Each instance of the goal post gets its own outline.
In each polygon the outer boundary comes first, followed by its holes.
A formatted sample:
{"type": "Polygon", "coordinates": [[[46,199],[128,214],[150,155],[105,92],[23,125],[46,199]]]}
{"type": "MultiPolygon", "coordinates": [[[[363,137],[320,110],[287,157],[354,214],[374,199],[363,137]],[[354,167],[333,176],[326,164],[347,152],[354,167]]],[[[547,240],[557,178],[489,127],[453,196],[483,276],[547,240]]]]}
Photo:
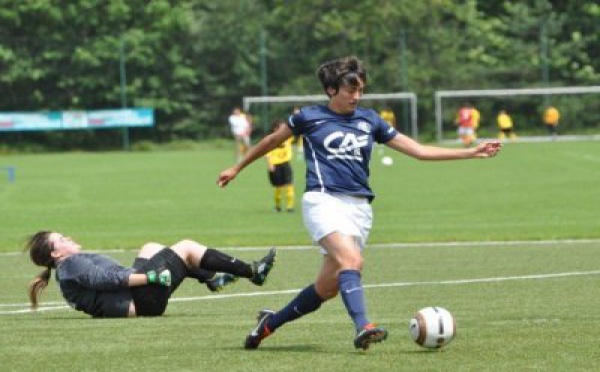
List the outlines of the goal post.
{"type": "MultiPolygon", "coordinates": [[[[371,93],[362,95],[361,101],[390,101],[395,100],[408,102],[410,106],[409,112],[411,137],[418,139],[417,110],[417,97],[415,93],[409,92],[397,92],[395,93],[371,93]]],[[[247,96],[243,97],[243,110],[249,112],[252,105],[260,103],[265,104],[278,103],[299,104],[313,102],[327,102],[330,98],[324,95],[299,95],[277,96],[247,96]]]]}
{"type": "Polygon", "coordinates": [[[600,86],[571,86],[569,87],[531,88],[507,89],[466,90],[444,90],[435,92],[435,103],[436,137],[437,141],[442,143],[443,139],[443,111],[442,98],[470,98],[526,96],[566,95],[587,94],[596,94],[600,93],[600,86]]]}

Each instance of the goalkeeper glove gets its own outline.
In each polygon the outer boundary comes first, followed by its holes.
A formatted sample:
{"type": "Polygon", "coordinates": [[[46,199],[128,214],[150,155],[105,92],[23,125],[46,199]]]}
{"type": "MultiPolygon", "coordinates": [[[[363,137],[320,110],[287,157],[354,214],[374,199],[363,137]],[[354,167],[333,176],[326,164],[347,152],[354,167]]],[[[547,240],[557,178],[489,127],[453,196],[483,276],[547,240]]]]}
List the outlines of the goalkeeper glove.
{"type": "Polygon", "coordinates": [[[151,270],[146,272],[147,280],[149,284],[156,284],[164,286],[171,286],[171,274],[170,270],[166,269],[160,269],[158,270],[151,270]]]}

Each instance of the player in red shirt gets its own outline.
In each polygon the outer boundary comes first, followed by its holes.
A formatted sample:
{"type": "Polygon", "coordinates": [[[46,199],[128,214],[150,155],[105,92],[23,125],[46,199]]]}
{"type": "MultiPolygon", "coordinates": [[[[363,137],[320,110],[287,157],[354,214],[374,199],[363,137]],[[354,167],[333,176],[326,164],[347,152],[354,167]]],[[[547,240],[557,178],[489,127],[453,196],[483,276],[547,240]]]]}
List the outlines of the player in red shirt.
{"type": "Polygon", "coordinates": [[[456,118],[455,123],[458,127],[458,135],[464,146],[465,147],[470,147],[475,139],[475,135],[473,126],[472,113],[473,107],[469,104],[465,104],[458,110],[456,118]]]}

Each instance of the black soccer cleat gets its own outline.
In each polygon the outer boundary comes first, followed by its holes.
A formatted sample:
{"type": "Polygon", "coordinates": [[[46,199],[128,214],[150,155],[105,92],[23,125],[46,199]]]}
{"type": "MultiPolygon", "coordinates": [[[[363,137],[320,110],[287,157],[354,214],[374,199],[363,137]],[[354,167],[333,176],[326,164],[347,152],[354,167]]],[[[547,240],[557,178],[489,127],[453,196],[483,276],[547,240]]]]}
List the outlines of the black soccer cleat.
{"type": "Polygon", "coordinates": [[[354,340],[354,344],[355,348],[360,349],[367,350],[371,343],[378,343],[383,341],[387,338],[388,334],[386,330],[371,323],[369,323],[359,332],[357,334],[354,340]]]}
{"type": "Polygon", "coordinates": [[[224,287],[237,281],[238,277],[234,275],[226,273],[217,273],[210,279],[206,280],[206,285],[211,292],[217,292],[221,291],[224,287]]]}
{"type": "Polygon", "coordinates": [[[259,311],[257,319],[258,321],[257,326],[252,331],[246,338],[244,346],[245,349],[251,349],[249,350],[257,349],[263,339],[264,339],[274,332],[267,327],[268,320],[276,313],[273,310],[264,309],[259,311]]]}
{"type": "Polygon", "coordinates": [[[261,286],[263,285],[270,271],[274,265],[276,254],[276,248],[272,247],[268,254],[260,260],[252,263],[253,277],[249,280],[256,285],[261,286]]]}

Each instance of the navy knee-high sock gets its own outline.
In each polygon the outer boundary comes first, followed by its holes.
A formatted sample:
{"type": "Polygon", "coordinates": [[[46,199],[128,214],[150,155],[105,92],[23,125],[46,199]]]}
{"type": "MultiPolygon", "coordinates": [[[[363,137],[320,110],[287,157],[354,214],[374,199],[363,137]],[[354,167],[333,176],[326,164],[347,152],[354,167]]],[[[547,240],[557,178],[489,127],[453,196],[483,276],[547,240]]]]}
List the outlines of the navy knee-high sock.
{"type": "Polygon", "coordinates": [[[369,322],[366,316],[366,310],[363,287],[361,281],[361,276],[359,270],[344,270],[339,273],[338,278],[339,288],[343,301],[348,313],[354,322],[356,330],[359,331],[363,329],[369,322]]]}
{"type": "Polygon", "coordinates": [[[316,292],[314,284],[311,285],[302,290],[291,302],[278,312],[272,316],[267,325],[270,330],[273,331],[281,326],[285,323],[290,322],[312,312],[316,311],[324,301],[316,292]]]}

